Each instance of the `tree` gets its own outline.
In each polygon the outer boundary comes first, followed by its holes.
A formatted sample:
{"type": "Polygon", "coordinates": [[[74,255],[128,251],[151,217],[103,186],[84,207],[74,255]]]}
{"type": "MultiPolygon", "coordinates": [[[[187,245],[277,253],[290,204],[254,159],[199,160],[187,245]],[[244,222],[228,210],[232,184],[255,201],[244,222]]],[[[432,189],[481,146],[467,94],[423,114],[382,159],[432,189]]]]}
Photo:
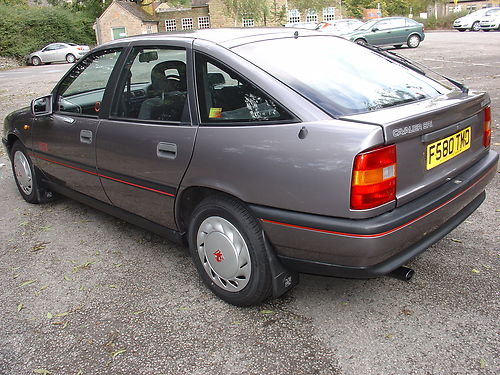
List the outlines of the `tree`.
{"type": "Polygon", "coordinates": [[[313,9],[320,12],[324,8],[329,7],[337,3],[337,1],[327,0],[289,0],[289,9],[297,9],[302,14],[307,14],[308,9],[313,9]]]}
{"type": "Polygon", "coordinates": [[[269,12],[271,16],[271,21],[276,24],[281,24],[285,23],[287,16],[287,10],[285,5],[279,6],[276,0],[273,0],[273,3],[270,8],[269,12]]]}
{"type": "Polygon", "coordinates": [[[238,21],[244,17],[253,18],[254,20],[258,20],[265,19],[267,14],[269,10],[267,0],[221,0],[226,9],[228,13],[227,15],[235,20],[235,26],[237,25],[238,21]]]}

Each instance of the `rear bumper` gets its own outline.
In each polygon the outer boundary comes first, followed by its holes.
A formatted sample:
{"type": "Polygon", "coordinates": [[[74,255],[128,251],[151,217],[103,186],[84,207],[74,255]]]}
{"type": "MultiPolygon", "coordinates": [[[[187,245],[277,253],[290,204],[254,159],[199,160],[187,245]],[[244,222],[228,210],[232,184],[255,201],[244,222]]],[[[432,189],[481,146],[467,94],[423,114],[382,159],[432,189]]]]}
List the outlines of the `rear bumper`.
{"type": "Polygon", "coordinates": [[[251,206],[256,216],[261,219],[262,225],[282,262],[292,269],[302,272],[354,278],[369,278],[386,274],[408,261],[442,238],[467,218],[483,202],[485,187],[495,175],[498,161],[498,154],[490,150],[485,157],[458,176],[429,193],[389,212],[373,218],[358,220],[353,220],[300,213],[259,206],[251,206]]]}

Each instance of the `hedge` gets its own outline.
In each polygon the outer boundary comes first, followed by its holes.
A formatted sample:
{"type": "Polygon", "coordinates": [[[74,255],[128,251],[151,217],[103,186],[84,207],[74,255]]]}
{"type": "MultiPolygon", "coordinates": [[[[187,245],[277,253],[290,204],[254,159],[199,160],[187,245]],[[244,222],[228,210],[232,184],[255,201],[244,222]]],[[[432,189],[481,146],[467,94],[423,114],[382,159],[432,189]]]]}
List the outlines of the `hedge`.
{"type": "Polygon", "coordinates": [[[48,44],[54,42],[70,42],[89,45],[95,45],[95,34],[92,26],[95,20],[84,13],[72,11],[68,9],[60,7],[14,7],[0,4],[0,56],[14,57],[20,59],[32,52],[39,49],[48,44]]]}

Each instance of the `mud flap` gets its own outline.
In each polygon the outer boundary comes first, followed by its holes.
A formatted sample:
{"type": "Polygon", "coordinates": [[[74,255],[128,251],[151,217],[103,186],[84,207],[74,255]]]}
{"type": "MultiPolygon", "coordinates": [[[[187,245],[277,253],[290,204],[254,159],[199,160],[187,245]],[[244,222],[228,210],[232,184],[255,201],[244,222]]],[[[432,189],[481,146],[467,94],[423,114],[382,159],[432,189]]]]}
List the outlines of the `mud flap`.
{"type": "Polygon", "coordinates": [[[262,233],[263,239],[265,246],[266,250],[272,277],[273,298],[276,298],[284,294],[298,284],[299,280],[299,276],[298,272],[292,271],[284,267],[278,259],[272,246],[263,230],[262,233]]]}

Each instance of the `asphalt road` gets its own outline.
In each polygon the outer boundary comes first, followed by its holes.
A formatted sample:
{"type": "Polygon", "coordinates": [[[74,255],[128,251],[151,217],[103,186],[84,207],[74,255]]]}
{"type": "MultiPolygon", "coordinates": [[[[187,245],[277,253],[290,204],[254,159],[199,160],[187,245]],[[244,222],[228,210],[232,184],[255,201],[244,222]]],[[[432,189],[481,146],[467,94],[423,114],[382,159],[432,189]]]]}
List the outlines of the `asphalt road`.
{"type": "MultiPolygon", "coordinates": [[[[16,189],[8,159],[2,149],[0,156],[0,375],[18,375],[49,372],[54,375],[99,374],[354,374],[500,374],[499,343],[499,284],[500,252],[498,231],[500,210],[498,174],[489,187],[487,200],[466,222],[410,264],[417,271],[414,279],[408,283],[385,277],[373,280],[346,280],[301,274],[301,283],[285,297],[256,308],[235,308],[217,299],[200,282],[184,250],[162,238],[65,198],[45,205],[29,205],[22,200],[16,189]]],[[[463,82],[472,89],[489,91],[492,99],[493,125],[493,149],[500,150],[500,33],[438,32],[427,34],[427,39],[415,50],[404,48],[399,52],[463,82]]],[[[0,72],[0,119],[16,108],[28,105],[31,98],[47,94],[69,64],[22,68],[0,72]]]]}

